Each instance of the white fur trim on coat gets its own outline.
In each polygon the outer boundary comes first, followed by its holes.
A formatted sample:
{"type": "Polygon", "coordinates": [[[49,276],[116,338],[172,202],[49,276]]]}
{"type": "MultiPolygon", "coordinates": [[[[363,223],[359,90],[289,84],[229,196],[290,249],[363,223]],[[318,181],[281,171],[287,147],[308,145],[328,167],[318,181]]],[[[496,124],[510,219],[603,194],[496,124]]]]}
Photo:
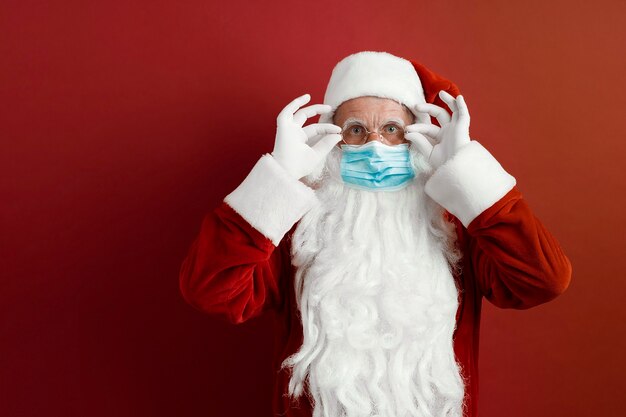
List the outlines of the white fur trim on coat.
{"type": "Polygon", "coordinates": [[[466,227],[480,214],[499,200],[516,185],[516,179],[504,170],[498,161],[477,141],[473,140],[468,144],[462,147],[456,154],[437,169],[425,185],[425,192],[434,200],[459,219],[462,223],[466,227]]]}
{"type": "Polygon", "coordinates": [[[301,182],[291,177],[274,159],[270,154],[262,156],[242,183],[231,193],[225,197],[224,201],[246,220],[253,227],[269,239],[277,246],[283,237],[291,228],[315,203],[317,199],[313,190],[301,182]]]}

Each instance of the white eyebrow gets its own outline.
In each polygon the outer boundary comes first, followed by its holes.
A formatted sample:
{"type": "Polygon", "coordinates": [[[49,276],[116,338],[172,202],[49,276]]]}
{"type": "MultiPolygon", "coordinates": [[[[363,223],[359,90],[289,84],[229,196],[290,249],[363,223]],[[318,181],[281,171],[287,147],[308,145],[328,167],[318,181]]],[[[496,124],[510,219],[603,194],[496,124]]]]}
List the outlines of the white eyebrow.
{"type": "Polygon", "coordinates": [[[362,125],[365,126],[365,122],[363,120],[353,117],[349,117],[344,123],[343,125],[345,129],[345,127],[350,125],[351,124],[357,123],[362,125]]]}
{"type": "MultiPolygon", "coordinates": [[[[352,124],[353,124],[357,123],[362,125],[363,126],[367,127],[365,122],[361,119],[353,117],[349,117],[344,123],[343,126],[344,128],[352,124]]],[[[395,117],[390,117],[392,118],[385,119],[382,124],[382,126],[390,122],[398,123],[397,124],[404,128],[405,126],[405,122],[401,118],[395,117]]]]}
{"type": "Polygon", "coordinates": [[[383,126],[387,123],[391,122],[395,122],[396,123],[402,127],[405,127],[405,122],[401,118],[393,117],[388,119],[387,119],[383,122],[383,126]]]}

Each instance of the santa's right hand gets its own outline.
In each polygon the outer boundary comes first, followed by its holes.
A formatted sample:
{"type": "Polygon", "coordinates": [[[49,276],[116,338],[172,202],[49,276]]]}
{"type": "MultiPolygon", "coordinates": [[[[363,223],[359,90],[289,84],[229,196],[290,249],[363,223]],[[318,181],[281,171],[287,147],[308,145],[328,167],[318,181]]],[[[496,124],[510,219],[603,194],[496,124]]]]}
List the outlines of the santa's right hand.
{"type": "Polygon", "coordinates": [[[341,139],[341,127],[328,123],[317,123],[302,127],[307,119],[316,115],[327,113],[332,110],[331,106],[320,104],[311,105],[301,109],[299,108],[311,100],[309,93],[297,98],[287,105],[279,114],[277,118],[277,130],[274,148],[272,155],[277,162],[295,179],[299,179],[311,173],[341,139]],[[307,145],[307,141],[312,137],[321,135],[323,137],[312,146],[307,145]]]}

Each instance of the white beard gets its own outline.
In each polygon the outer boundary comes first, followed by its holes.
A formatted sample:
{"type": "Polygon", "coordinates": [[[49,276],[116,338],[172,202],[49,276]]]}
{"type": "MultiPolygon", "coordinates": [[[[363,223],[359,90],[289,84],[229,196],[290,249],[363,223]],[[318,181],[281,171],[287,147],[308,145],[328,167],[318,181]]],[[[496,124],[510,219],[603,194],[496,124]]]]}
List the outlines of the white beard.
{"type": "Polygon", "coordinates": [[[306,392],[313,406],[313,417],[421,417],[430,416],[462,417],[464,382],[454,354],[452,337],[456,324],[455,317],[458,306],[458,292],[451,272],[460,257],[454,246],[455,237],[453,225],[443,219],[443,209],[423,192],[430,168],[421,156],[412,149],[411,157],[417,176],[405,189],[389,192],[372,192],[345,187],[339,173],[340,150],[334,149],[328,157],[322,173],[309,182],[316,190],[320,203],[302,218],[293,235],[292,254],[296,269],[295,290],[303,328],[304,340],[300,350],[285,360],[282,366],[292,368],[288,394],[295,398],[306,392]]]}

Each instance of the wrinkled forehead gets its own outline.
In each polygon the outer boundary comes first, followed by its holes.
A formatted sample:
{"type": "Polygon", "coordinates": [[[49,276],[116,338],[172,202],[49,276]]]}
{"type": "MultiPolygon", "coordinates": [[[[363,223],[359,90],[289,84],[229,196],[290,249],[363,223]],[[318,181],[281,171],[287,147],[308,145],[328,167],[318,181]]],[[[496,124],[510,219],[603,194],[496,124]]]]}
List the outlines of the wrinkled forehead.
{"type": "Polygon", "coordinates": [[[405,122],[405,124],[409,124],[414,123],[415,117],[411,111],[406,106],[395,100],[384,98],[368,96],[364,96],[348,100],[339,105],[333,115],[333,123],[339,125],[343,124],[347,119],[357,119],[369,122],[376,122],[388,119],[399,119],[405,122]]]}

